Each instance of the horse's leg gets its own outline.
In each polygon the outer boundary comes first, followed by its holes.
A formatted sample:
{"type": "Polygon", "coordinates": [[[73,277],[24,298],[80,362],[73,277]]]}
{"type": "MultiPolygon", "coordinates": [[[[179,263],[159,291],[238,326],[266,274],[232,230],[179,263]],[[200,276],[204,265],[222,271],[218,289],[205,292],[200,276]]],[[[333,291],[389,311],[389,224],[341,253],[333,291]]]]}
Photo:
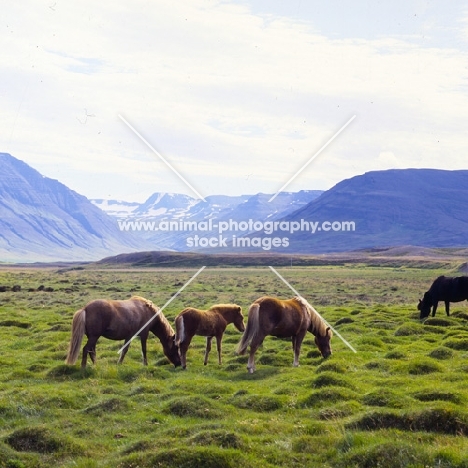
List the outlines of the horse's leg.
{"type": "Polygon", "coordinates": [[[296,350],[297,336],[292,336],[292,347],[294,356],[293,365],[295,367],[299,366],[298,361],[296,358],[296,350]]]}
{"type": "Polygon", "coordinates": [[[299,356],[297,350],[297,343],[298,339],[297,336],[293,336],[291,340],[292,342],[294,358],[293,363],[293,367],[299,367],[299,356]]]}
{"type": "Polygon", "coordinates": [[[186,356],[187,352],[191,339],[190,337],[186,337],[185,341],[181,342],[179,345],[179,354],[181,362],[182,369],[186,369],[186,356]]]}
{"type": "Polygon", "coordinates": [[[218,335],[220,336],[216,336],[217,347],[218,355],[218,362],[220,366],[222,363],[222,335],[218,335]]]}
{"type": "Polygon", "coordinates": [[[94,344],[92,348],[89,352],[89,355],[92,361],[93,365],[97,364],[96,363],[96,344],[94,344]]]}
{"type": "Polygon", "coordinates": [[[143,365],[146,366],[148,365],[147,358],[147,339],[142,337],[141,340],[141,344],[143,361],[143,365]]]}
{"type": "Polygon", "coordinates": [[[249,357],[247,365],[247,369],[250,374],[254,373],[255,369],[256,371],[255,362],[255,353],[257,349],[258,348],[252,348],[252,346],[251,345],[250,350],[249,357]]]}
{"type": "Polygon", "coordinates": [[[206,347],[204,359],[204,365],[207,365],[208,361],[208,357],[209,353],[211,350],[212,339],[213,337],[211,336],[206,338],[206,347]]]}
{"type": "Polygon", "coordinates": [[[435,302],[433,306],[432,315],[432,317],[434,317],[436,313],[438,305],[438,302],[435,302]]]}
{"type": "Polygon", "coordinates": [[[83,348],[82,353],[82,355],[81,368],[85,368],[87,364],[87,357],[88,355],[87,342],[83,348]]]}
{"type": "Polygon", "coordinates": [[[148,331],[144,331],[140,334],[141,346],[143,362],[144,367],[145,365],[146,367],[148,363],[147,360],[147,340],[149,333],[149,329],[148,331]]]}
{"type": "Polygon", "coordinates": [[[250,349],[249,358],[248,360],[247,369],[250,374],[253,374],[256,369],[255,362],[255,354],[259,346],[254,346],[254,348],[251,344],[250,349]]]}
{"type": "Polygon", "coordinates": [[[83,348],[82,360],[81,365],[82,368],[86,368],[87,360],[88,352],[94,365],[96,362],[96,345],[98,338],[99,337],[92,336],[88,337],[88,341],[87,342],[83,348]]]}
{"type": "Polygon", "coordinates": [[[449,301],[445,301],[445,308],[447,316],[450,316],[450,303],[449,301]]]}
{"type": "Polygon", "coordinates": [[[252,374],[256,369],[255,362],[255,354],[258,349],[262,343],[264,339],[264,336],[256,336],[252,341],[250,345],[250,350],[248,362],[247,367],[248,372],[252,374]]]}
{"type": "Polygon", "coordinates": [[[118,360],[118,364],[120,364],[123,362],[124,358],[128,351],[130,344],[129,345],[130,339],[130,338],[125,339],[125,340],[123,349],[118,360]]]}
{"type": "Polygon", "coordinates": [[[298,368],[299,364],[299,358],[302,342],[305,336],[305,332],[300,334],[292,338],[293,346],[294,357],[293,366],[298,368]]]}

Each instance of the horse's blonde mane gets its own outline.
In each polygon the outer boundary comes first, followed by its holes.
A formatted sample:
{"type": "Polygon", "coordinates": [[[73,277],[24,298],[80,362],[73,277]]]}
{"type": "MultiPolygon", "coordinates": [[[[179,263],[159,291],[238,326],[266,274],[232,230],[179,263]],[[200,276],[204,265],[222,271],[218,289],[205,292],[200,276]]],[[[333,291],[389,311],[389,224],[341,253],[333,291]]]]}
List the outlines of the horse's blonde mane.
{"type": "Polygon", "coordinates": [[[240,306],[236,304],[216,304],[212,306],[206,311],[225,310],[237,309],[241,307],[240,306]]]}
{"type": "Polygon", "coordinates": [[[332,331],[317,312],[311,306],[306,299],[300,296],[297,296],[293,298],[302,305],[308,313],[311,319],[311,328],[313,331],[313,335],[317,334],[319,336],[326,336],[327,332],[331,338],[332,334],[332,331]]]}
{"type": "Polygon", "coordinates": [[[168,335],[171,336],[176,335],[172,327],[167,319],[162,312],[160,308],[156,306],[153,302],[147,299],[140,296],[133,296],[129,299],[136,300],[142,302],[156,314],[158,315],[155,320],[159,320],[160,324],[165,327],[168,335]]]}

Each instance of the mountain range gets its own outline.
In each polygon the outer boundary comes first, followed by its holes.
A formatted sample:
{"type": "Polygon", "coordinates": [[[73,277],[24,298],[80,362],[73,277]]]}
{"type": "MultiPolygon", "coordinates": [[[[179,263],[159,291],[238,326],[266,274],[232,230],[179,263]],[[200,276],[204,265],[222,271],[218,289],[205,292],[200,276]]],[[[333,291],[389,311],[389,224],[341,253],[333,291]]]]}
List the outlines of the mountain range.
{"type": "Polygon", "coordinates": [[[287,220],[309,219],[321,222],[328,221],[353,221],[355,226],[354,231],[338,230],[318,231],[314,234],[299,232],[292,236],[291,241],[296,252],[328,252],[403,245],[409,245],[425,247],[468,247],[468,170],[400,169],[370,172],[341,182],[314,201],[286,217],[287,220]]]}
{"type": "Polygon", "coordinates": [[[222,220],[227,219],[242,220],[249,216],[262,219],[279,219],[304,206],[321,195],[324,191],[316,190],[304,190],[297,192],[282,192],[270,203],[271,194],[262,194],[234,196],[219,195],[207,196],[204,201],[183,194],[169,193],[154,193],[143,203],[101,199],[91,199],[90,201],[108,214],[117,218],[131,220],[153,219],[159,221],[181,219],[199,221],[216,218],[222,220]]]}
{"type": "MultiPolygon", "coordinates": [[[[320,196],[324,192],[316,190],[303,191],[297,192],[280,192],[273,202],[268,202],[272,195],[260,193],[253,195],[231,196],[220,195],[206,196],[205,201],[181,194],[165,193],[154,193],[143,204],[136,204],[123,201],[98,199],[91,201],[108,214],[117,218],[120,225],[135,223],[141,227],[137,234],[141,239],[154,245],[159,245],[169,250],[184,251],[193,250],[188,240],[197,233],[191,230],[183,229],[167,231],[144,229],[152,223],[157,226],[164,222],[170,222],[179,221],[196,223],[201,226],[210,219],[214,225],[221,222],[243,222],[251,220],[264,222],[268,220],[272,221],[281,219],[309,203],[320,196]]],[[[197,234],[211,237],[218,235],[218,231],[215,227],[210,231],[198,232],[197,234]]]]}
{"type": "Polygon", "coordinates": [[[0,153],[0,261],[16,262],[94,260],[127,252],[166,250],[245,253],[250,251],[300,253],[320,253],[405,245],[428,247],[468,247],[468,170],[449,171],[430,169],[403,169],[370,172],[344,180],[325,192],[318,191],[282,192],[269,204],[270,194],[259,194],[236,196],[214,195],[206,198],[206,202],[181,194],[154,193],[143,203],[112,200],[89,200],[56,180],[45,177],[23,162],[6,153],[0,153]],[[184,229],[167,230],[171,223],[184,229]],[[236,245],[240,237],[244,243],[236,245]],[[214,245],[207,243],[212,238],[214,245]]]}
{"type": "Polygon", "coordinates": [[[146,250],[187,250],[184,232],[174,232],[134,231],[122,229],[118,221],[149,220],[158,221],[178,220],[201,221],[209,219],[239,218],[248,213],[252,216],[282,217],[303,206],[320,195],[322,191],[302,191],[298,193],[282,193],[266,208],[268,195],[259,194],[233,197],[221,195],[207,197],[206,202],[181,194],[154,193],[143,203],[107,200],[89,200],[58,181],[44,176],[22,161],[7,153],[0,153],[0,262],[88,261],[126,252],[146,250]]]}
{"type": "Polygon", "coordinates": [[[56,180],[45,177],[25,163],[6,153],[0,153],[0,261],[15,262],[34,262],[56,260],[76,261],[97,259],[112,252],[133,251],[140,249],[141,240],[132,235],[124,235],[118,228],[114,219],[95,206],[85,197],[75,192],[56,180]]]}

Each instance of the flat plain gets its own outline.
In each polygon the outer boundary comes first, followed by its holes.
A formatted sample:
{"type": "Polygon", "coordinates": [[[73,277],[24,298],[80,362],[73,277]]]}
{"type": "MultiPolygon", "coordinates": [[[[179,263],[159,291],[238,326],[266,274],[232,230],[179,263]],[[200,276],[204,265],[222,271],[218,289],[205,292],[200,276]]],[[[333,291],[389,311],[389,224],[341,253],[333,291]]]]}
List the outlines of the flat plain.
{"type": "MultiPolygon", "coordinates": [[[[418,300],[439,274],[457,274],[457,262],[416,265],[395,262],[382,267],[357,264],[335,266],[277,267],[277,271],[357,350],[356,354],[335,335],[332,341],[333,356],[322,360],[309,333],[303,344],[299,368],[293,368],[291,341],[268,337],[257,354],[257,371],[251,376],[246,371],[247,356],[237,356],[234,350],[242,334],[229,325],[223,340],[223,363],[219,367],[214,346],[207,366],[203,366],[204,337],[194,337],[187,358],[187,370],[172,367],[163,355],[160,343],[153,335],[148,343],[148,367],[142,366],[139,340],[134,340],[122,365],[116,364],[121,343],[100,338],[97,347],[97,363],[86,368],[64,365],[73,313],[95,298],[124,299],[136,294],[163,306],[192,276],[198,268],[159,269],[37,268],[0,268],[0,445],[0,467],[218,467],[468,467],[468,308],[466,303],[453,303],[451,317],[446,317],[442,303],[435,317],[421,324],[416,308],[418,300]]],[[[163,312],[172,324],[177,313],[187,306],[206,308],[216,303],[236,303],[242,306],[246,320],[249,304],[264,294],[288,299],[295,294],[266,267],[251,268],[206,268],[163,312]]]]}

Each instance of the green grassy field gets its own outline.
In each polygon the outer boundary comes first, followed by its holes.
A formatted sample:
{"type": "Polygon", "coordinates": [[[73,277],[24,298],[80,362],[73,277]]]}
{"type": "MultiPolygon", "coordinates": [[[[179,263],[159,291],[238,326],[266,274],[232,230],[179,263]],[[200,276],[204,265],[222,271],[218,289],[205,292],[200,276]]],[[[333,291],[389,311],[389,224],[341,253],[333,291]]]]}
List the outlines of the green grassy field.
{"type": "MultiPolygon", "coordinates": [[[[139,340],[133,342],[122,366],[115,365],[122,343],[101,339],[97,347],[97,364],[86,369],[64,365],[73,313],[94,298],[126,299],[133,294],[144,296],[161,306],[195,273],[196,269],[125,271],[82,269],[0,269],[0,286],[7,286],[0,294],[0,467],[256,467],[468,467],[468,309],[465,303],[452,304],[452,317],[446,317],[442,303],[436,317],[421,325],[415,305],[434,278],[448,270],[353,265],[336,267],[278,268],[279,272],[359,351],[355,354],[335,336],[332,340],[333,354],[327,361],[321,358],[309,334],[303,344],[300,368],[293,368],[291,342],[268,337],[257,354],[257,372],[250,376],[246,370],[247,357],[233,353],[241,335],[230,324],[224,337],[223,364],[218,366],[214,348],[208,366],[203,366],[204,338],[195,337],[189,350],[187,370],[175,369],[165,359],[159,342],[154,336],[148,341],[148,367],[142,367],[139,340]]],[[[245,316],[252,301],[265,294],[288,298],[294,295],[268,268],[206,269],[163,313],[171,321],[186,305],[204,309],[215,303],[232,302],[242,305],[245,316]]]]}

